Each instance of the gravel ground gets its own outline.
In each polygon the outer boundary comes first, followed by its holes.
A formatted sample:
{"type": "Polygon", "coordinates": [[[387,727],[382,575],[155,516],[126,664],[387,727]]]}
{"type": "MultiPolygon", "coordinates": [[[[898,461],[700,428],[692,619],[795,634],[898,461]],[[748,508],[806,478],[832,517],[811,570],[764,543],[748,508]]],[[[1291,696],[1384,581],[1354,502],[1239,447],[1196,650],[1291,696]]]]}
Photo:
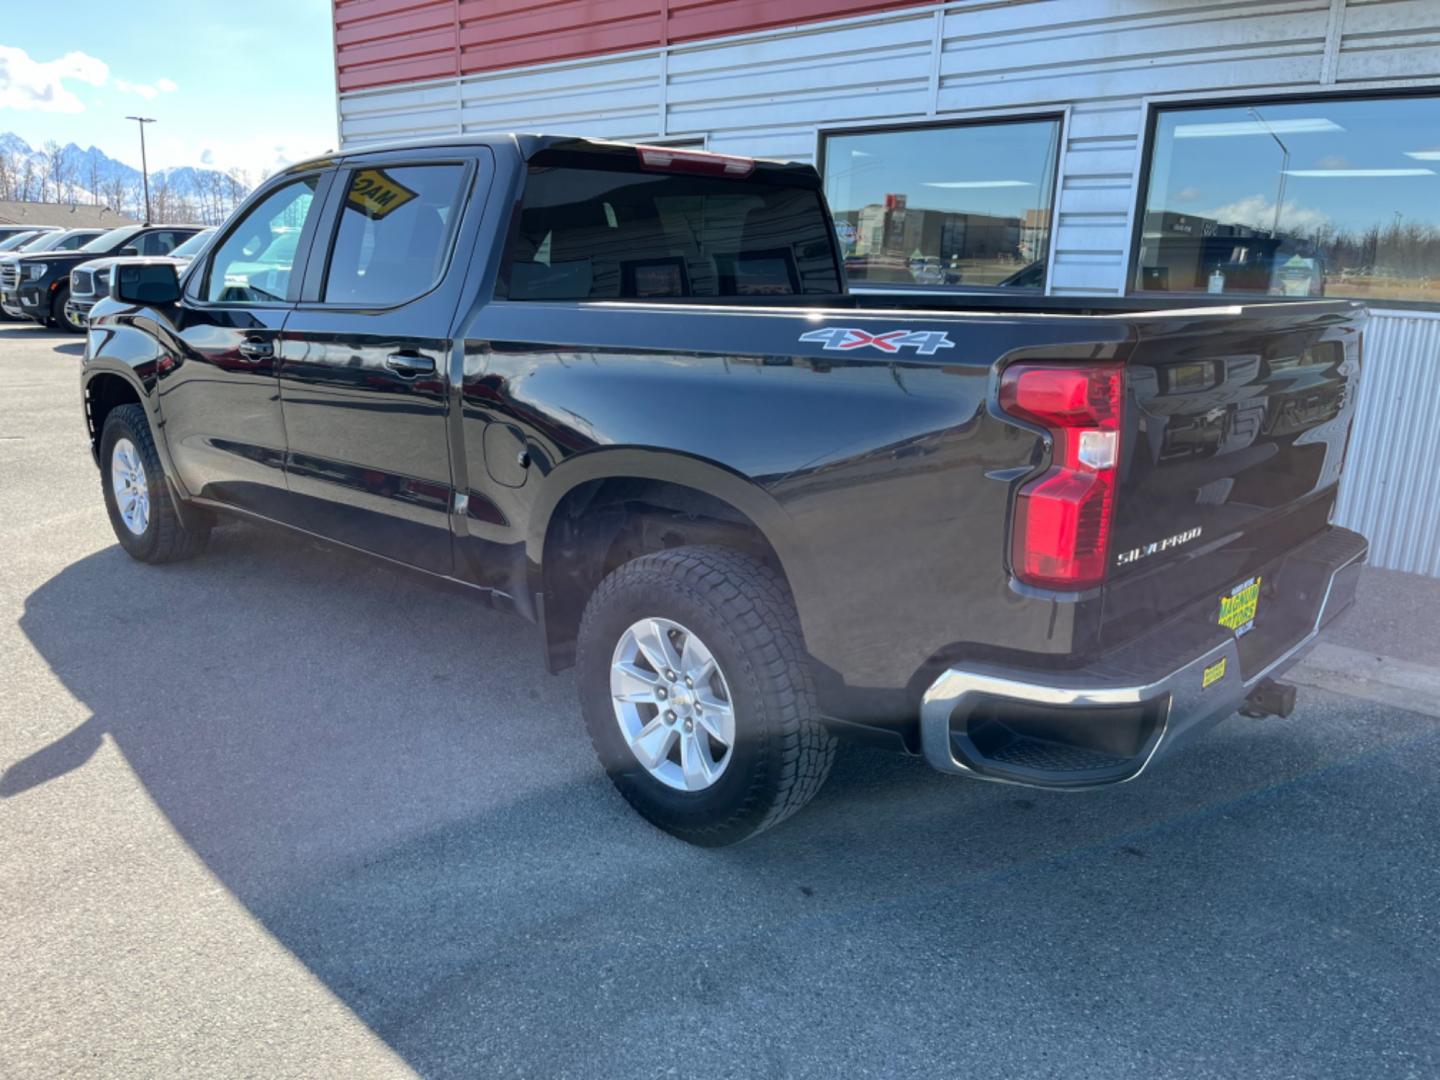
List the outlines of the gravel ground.
{"type": "MultiPolygon", "coordinates": [[[[1434,700],[1407,707],[1308,688],[1290,720],[1231,720],[1132,785],[1075,796],[944,779],[915,761],[844,747],[829,785],[802,815],[751,843],[719,852],[691,849],[649,828],[627,809],[598,771],[578,719],[571,679],[544,674],[538,634],[441,587],[296,538],[240,525],[220,531],[203,560],[162,569],[128,561],[109,534],[78,408],[78,340],[0,323],[0,819],[0,1073],[16,1076],[581,1076],[1428,1077],[1440,1074],[1440,722],[1434,700]]],[[[1436,582],[1371,573],[1346,645],[1434,663],[1436,582]]]]}

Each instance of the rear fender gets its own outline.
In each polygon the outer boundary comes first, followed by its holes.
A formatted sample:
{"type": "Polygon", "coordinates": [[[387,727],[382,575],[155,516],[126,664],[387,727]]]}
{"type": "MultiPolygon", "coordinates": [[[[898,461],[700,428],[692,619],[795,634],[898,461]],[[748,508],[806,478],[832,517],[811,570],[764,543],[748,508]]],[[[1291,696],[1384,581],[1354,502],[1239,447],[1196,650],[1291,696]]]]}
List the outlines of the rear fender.
{"type": "Polygon", "coordinates": [[[526,544],[530,596],[536,596],[544,591],[543,560],[546,539],[557,508],[576,487],[595,481],[626,479],[661,482],[688,488],[728,504],[756,526],[778,559],[804,618],[804,597],[812,586],[807,576],[809,563],[790,516],[768,492],[744,476],[711,461],[678,452],[635,448],[593,450],[565,460],[547,476],[532,508],[526,544]]]}

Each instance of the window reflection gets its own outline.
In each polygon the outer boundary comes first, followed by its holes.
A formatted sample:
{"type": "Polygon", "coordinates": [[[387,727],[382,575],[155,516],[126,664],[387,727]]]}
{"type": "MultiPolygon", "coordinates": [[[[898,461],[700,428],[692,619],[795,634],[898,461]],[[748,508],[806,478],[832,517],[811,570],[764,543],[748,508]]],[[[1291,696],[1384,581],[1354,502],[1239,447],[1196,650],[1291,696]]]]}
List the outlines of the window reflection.
{"type": "Polygon", "coordinates": [[[854,283],[942,287],[1043,289],[1050,233],[1060,121],[1045,119],[832,135],[825,143],[825,182],[849,276],[854,283]]]}
{"type": "Polygon", "coordinates": [[[1412,97],[1309,101],[1162,110],[1157,119],[1135,286],[1148,291],[1235,293],[1286,296],[1342,296],[1376,300],[1440,302],[1440,99],[1412,97]]]}

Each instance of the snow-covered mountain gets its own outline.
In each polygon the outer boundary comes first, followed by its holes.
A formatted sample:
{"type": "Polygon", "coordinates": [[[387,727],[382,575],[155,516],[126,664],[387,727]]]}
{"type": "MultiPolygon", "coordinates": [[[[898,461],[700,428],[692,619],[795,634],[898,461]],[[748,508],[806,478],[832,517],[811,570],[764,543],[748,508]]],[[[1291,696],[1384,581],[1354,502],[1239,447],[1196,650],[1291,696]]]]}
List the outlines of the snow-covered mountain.
{"type": "MultiPolygon", "coordinates": [[[[58,159],[12,132],[0,134],[0,198],[46,201],[101,203],[123,211],[139,212],[141,197],[141,170],[110,157],[93,145],[85,150],[72,142],[58,150],[58,159]]],[[[217,222],[248,192],[251,178],[210,169],[187,166],[152,170],[149,177],[152,204],[157,219],[217,222]]]]}

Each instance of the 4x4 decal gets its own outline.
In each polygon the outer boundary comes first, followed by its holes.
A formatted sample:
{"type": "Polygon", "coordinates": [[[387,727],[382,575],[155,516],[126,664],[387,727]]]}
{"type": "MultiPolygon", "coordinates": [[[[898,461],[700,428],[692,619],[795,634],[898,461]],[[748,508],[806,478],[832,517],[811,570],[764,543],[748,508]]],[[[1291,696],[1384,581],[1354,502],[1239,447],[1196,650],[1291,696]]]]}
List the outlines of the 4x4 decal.
{"type": "Polygon", "coordinates": [[[918,355],[932,355],[941,349],[955,347],[944,331],[909,331],[901,329],[873,333],[854,327],[827,327],[803,333],[798,340],[802,342],[822,342],[825,351],[848,351],[860,348],[874,348],[892,355],[904,348],[914,348],[918,355]]]}

